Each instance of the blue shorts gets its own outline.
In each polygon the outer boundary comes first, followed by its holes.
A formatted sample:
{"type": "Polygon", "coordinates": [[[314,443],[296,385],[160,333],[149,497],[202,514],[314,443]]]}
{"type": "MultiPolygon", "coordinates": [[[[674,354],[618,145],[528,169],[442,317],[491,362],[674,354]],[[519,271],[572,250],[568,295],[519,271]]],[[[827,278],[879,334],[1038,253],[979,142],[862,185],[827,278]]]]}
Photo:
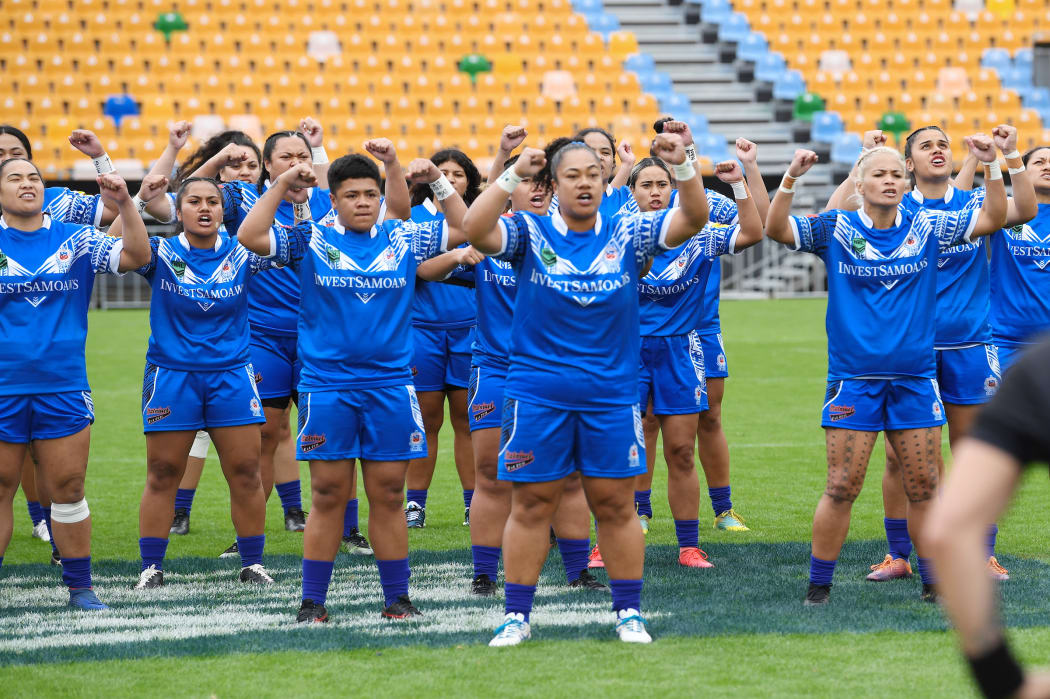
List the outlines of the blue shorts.
{"type": "Polygon", "coordinates": [[[262,399],[285,398],[295,395],[301,367],[297,354],[297,338],[293,336],[286,336],[262,333],[252,328],[249,347],[258,393],[262,399]]]}
{"type": "Polygon", "coordinates": [[[729,376],[725,351],[721,332],[699,335],[705,363],[705,375],[707,379],[716,378],[725,378],[729,376]]]}
{"type": "Polygon", "coordinates": [[[492,428],[499,428],[502,424],[502,410],[504,399],[504,390],[506,378],[506,370],[501,370],[488,367],[474,366],[471,370],[470,384],[468,388],[468,418],[470,431],[492,428]]]}
{"type": "Polygon", "coordinates": [[[876,431],[926,428],[943,425],[945,421],[943,405],[936,380],[908,377],[895,379],[851,379],[829,382],[822,412],[822,427],[838,428],[863,431],[876,431]]]}
{"type": "Polygon", "coordinates": [[[197,431],[215,427],[223,427],[265,423],[261,402],[254,380],[255,373],[251,364],[233,370],[192,372],[163,368],[147,362],[144,376],[142,400],[142,413],[144,432],[175,431],[197,431]]]}
{"type": "Polygon", "coordinates": [[[521,482],[550,482],[566,477],[578,470],[583,476],[603,478],[629,478],[646,472],[641,415],[637,404],[598,411],[572,411],[506,398],[504,402],[498,480],[521,482]]]}
{"type": "Polygon", "coordinates": [[[943,401],[950,404],[965,405],[982,404],[991,398],[997,391],[1001,381],[1000,365],[996,347],[990,344],[982,344],[972,347],[940,350],[936,351],[938,383],[943,401]]]}
{"type": "Polygon", "coordinates": [[[296,459],[307,461],[330,461],[346,459],[364,459],[374,461],[397,461],[420,458],[427,454],[427,446],[421,412],[414,387],[410,385],[300,393],[296,459]]]}
{"type": "Polygon", "coordinates": [[[445,329],[436,329],[413,326],[414,355],[412,369],[413,382],[417,391],[441,391],[447,388],[456,388],[465,389],[469,385],[472,354],[472,327],[445,329]]]}
{"type": "Polygon", "coordinates": [[[669,415],[698,413],[708,409],[705,375],[704,356],[699,336],[693,331],[690,335],[641,337],[641,361],[639,375],[639,405],[643,412],[647,410],[651,398],[653,415],[669,415]]]}
{"type": "Polygon", "coordinates": [[[0,396],[0,441],[16,444],[25,444],[34,440],[57,439],[78,433],[94,421],[94,407],[90,392],[71,391],[62,393],[0,396]]]}
{"type": "Polygon", "coordinates": [[[1024,352],[1033,345],[1016,345],[1010,346],[996,345],[997,354],[1000,368],[1002,373],[1005,373],[1021,356],[1024,352]]]}

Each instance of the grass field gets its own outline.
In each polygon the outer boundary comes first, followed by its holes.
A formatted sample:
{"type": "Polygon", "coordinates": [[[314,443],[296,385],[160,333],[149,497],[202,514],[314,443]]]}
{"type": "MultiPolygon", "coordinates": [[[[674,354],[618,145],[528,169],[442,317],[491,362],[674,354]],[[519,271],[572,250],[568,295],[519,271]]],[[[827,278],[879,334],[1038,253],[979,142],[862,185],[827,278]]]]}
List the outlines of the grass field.
{"type": "MultiPolygon", "coordinates": [[[[881,458],[874,458],[867,487],[855,506],[852,529],[836,574],[833,604],[827,609],[803,609],[811,516],[824,481],[823,436],[818,419],[826,367],[822,300],[723,302],[722,317],[730,369],[723,417],[733,459],[733,500],[753,531],[734,535],[701,528],[701,540],[716,568],[706,571],[682,570],[675,561],[674,527],[666,505],[664,464],[658,462],[643,604],[656,642],[648,647],[625,647],[614,640],[608,596],[567,592],[556,552],[545,569],[533,619],[534,640],[520,648],[497,651],[485,647],[503,605],[469,596],[469,544],[448,433],[442,442],[439,468],[428,503],[427,529],[411,532],[412,595],[426,615],[420,623],[381,624],[377,575],[370,559],[339,557],[328,606],[334,620],[324,628],[301,628],[293,624],[298,602],[301,535],[283,532],[277,496],[270,500],[266,562],[279,583],[261,592],[232,583],[236,565],[214,557],[232,541],[227,492],[213,456],[195,498],[190,536],[172,538],[165,569],[170,585],[146,600],[128,589],[138,574],[137,517],[145,470],[138,392],[148,329],[145,312],[92,313],[87,360],[97,409],[87,491],[93,515],[96,588],[114,612],[94,616],[66,611],[56,569],[47,566],[48,546],[30,538],[23,496],[16,496],[15,533],[0,575],[0,696],[127,696],[159,691],[174,696],[222,696],[413,691],[427,695],[606,695],[634,693],[842,696],[877,696],[901,682],[916,696],[964,696],[973,691],[939,610],[918,602],[918,579],[882,585],[863,583],[863,574],[884,552],[880,490],[881,458]]],[[[1045,602],[1050,593],[1045,471],[1033,468],[1009,516],[1001,523],[1000,557],[1014,578],[1003,586],[1004,606],[1018,652],[1030,662],[1041,663],[1050,651],[1050,619],[1045,602]]],[[[701,521],[710,524],[706,497],[701,521]]]]}

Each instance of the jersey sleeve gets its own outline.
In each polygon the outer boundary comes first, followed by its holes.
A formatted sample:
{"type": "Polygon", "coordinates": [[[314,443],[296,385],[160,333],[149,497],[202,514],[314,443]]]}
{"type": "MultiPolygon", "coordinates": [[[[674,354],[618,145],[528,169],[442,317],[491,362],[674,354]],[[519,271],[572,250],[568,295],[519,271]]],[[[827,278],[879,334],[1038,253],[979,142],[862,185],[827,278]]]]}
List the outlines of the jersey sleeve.
{"type": "Polygon", "coordinates": [[[140,275],[146,278],[150,278],[155,271],[158,258],[159,245],[163,239],[161,236],[152,236],[149,238],[150,252],[150,261],[145,265],[135,270],[135,273],[140,275]]]}
{"type": "Polygon", "coordinates": [[[834,231],[838,216],[838,211],[828,211],[820,214],[807,216],[790,216],[789,221],[794,237],[793,250],[813,253],[819,255],[825,251],[834,231]]]}
{"type": "Polygon", "coordinates": [[[258,273],[280,267],[281,265],[273,258],[260,256],[255,253],[249,251],[248,266],[248,270],[249,276],[253,276],[258,273]]]}
{"type": "Polygon", "coordinates": [[[713,223],[730,224],[736,224],[738,221],[738,208],[735,201],[713,190],[707,189],[705,192],[707,198],[709,209],[709,221],[713,223]]]}
{"type": "Polygon", "coordinates": [[[230,237],[235,237],[241,223],[246,216],[245,197],[245,184],[241,182],[231,182],[220,185],[223,199],[223,222],[230,237]]]}
{"type": "Polygon", "coordinates": [[[518,212],[513,214],[501,216],[498,222],[502,238],[502,249],[492,257],[509,262],[516,267],[526,254],[529,238],[529,228],[524,214],[518,212]]]}
{"type": "Polygon", "coordinates": [[[709,223],[692,239],[701,249],[702,253],[705,257],[712,258],[727,254],[736,254],[735,245],[740,229],[740,224],[727,225],[716,223],[709,223]]]}
{"type": "Polygon", "coordinates": [[[101,221],[104,205],[100,195],[93,195],[66,189],[69,200],[69,205],[63,221],[68,223],[98,227],[101,221]]]}
{"type": "Polygon", "coordinates": [[[308,250],[314,231],[313,225],[309,222],[303,222],[294,226],[283,226],[279,224],[272,225],[270,234],[271,246],[271,254],[266,258],[273,262],[275,266],[289,266],[296,268],[308,250]]]}
{"type": "Polygon", "coordinates": [[[980,209],[983,205],[986,193],[986,189],[982,186],[975,189],[970,192],[970,197],[963,208],[968,210],[971,209],[976,210],[980,209]]]}
{"type": "Polygon", "coordinates": [[[678,209],[664,209],[664,210],[640,213],[620,218],[618,225],[627,227],[627,233],[631,236],[639,268],[643,267],[647,262],[661,250],[668,249],[665,243],[667,230],[672,219],[678,209]]]}
{"type": "Polygon", "coordinates": [[[417,264],[447,251],[448,229],[447,222],[443,219],[425,222],[402,221],[396,220],[394,221],[401,224],[402,231],[410,236],[412,250],[416,260],[417,264]]]}
{"type": "Polygon", "coordinates": [[[949,248],[959,244],[972,242],[971,235],[979,218],[980,208],[974,209],[967,209],[956,211],[939,211],[923,209],[920,214],[931,223],[941,249],[949,248]]]}

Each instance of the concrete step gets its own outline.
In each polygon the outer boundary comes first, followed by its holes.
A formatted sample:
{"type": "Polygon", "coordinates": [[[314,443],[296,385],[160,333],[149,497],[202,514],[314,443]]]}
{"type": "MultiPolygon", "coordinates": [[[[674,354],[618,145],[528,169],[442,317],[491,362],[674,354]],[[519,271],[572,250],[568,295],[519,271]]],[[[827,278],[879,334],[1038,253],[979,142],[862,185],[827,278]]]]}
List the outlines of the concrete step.
{"type": "Polygon", "coordinates": [[[656,64],[657,69],[662,70],[670,76],[676,87],[694,84],[723,83],[731,83],[736,81],[736,71],[730,66],[718,63],[696,65],[691,62],[680,60],[674,63],[668,62],[656,64]]]}

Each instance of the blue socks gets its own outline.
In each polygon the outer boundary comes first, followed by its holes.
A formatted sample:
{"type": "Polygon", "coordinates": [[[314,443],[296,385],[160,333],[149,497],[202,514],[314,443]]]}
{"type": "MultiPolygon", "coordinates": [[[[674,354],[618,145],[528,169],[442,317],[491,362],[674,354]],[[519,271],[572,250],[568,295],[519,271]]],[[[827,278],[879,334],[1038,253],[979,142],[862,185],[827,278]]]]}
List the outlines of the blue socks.
{"type": "Polygon", "coordinates": [[[303,578],[302,593],[302,600],[309,599],[320,605],[325,604],[335,562],[313,560],[304,558],[302,562],[302,574],[303,578]]]}
{"type": "Polygon", "coordinates": [[[91,556],[80,558],[62,558],[62,578],[65,585],[71,589],[92,588],[91,563],[91,556]]]}
{"type": "Polygon", "coordinates": [[[38,501],[27,501],[27,508],[32,524],[35,525],[39,522],[44,519],[43,511],[38,501]]]}
{"type": "Polygon", "coordinates": [[[275,484],[275,488],[280,499],[283,508],[286,513],[292,509],[302,509],[301,488],[301,484],[299,478],[285,483],[279,483],[275,484]]]}
{"type": "Polygon", "coordinates": [[[641,516],[643,515],[652,518],[653,514],[651,503],[651,489],[649,490],[640,491],[636,490],[634,494],[637,514],[641,516]]]}
{"type": "Polygon", "coordinates": [[[618,580],[610,579],[609,581],[612,597],[613,612],[618,612],[624,609],[632,609],[641,610],[640,600],[643,583],[642,579],[632,580],[618,580]]]}
{"type": "Polygon", "coordinates": [[[699,548],[699,537],[698,533],[699,525],[699,520],[695,519],[691,520],[681,520],[675,519],[674,522],[679,548],[695,547],[699,548]]]}
{"type": "Polygon", "coordinates": [[[358,529],[359,520],[358,515],[358,510],[359,502],[357,498],[353,498],[348,500],[344,514],[343,533],[344,538],[349,536],[353,530],[358,529]]]}
{"type": "Polygon", "coordinates": [[[139,542],[141,561],[141,570],[146,570],[151,564],[159,570],[163,570],[163,560],[165,556],[169,540],[165,538],[149,537],[141,537],[139,542]]]}
{"type": "Polygon", "coordinates": [[[567,581],[570,583],[580,577],[581,573],[587,569],[590,546],[590,539],[565,539],[558,537],[557,542],[562,559],[567,581]]]}
{"type": "Polygon", "coordinates": [[[265,541],[265,535],[259,535],[248,537],[236,537],[239,554],[240,554],[242,567],[247,567],[253,565],[262,563],[262,557],[265,541]]]}
{"type": "Polygon", "coordinates": [[[421,508],[425,509],[428,494],[428,490],[416,490],[410,489],[406,491],[406,502],[414,502],[421,508]]]}
{"type": "Polygon", "coordinates": [[[196,489],[185,489],[179,488],[177,491],[174,505],[176,510],[181,509],[185,510],[188,514],[191,510],[193,501],[195,495],[196,489]]]}
{"type": "Polygon", "coordinates": [[[826,561],[815,557],[811,555],[810,570],[810,583],[815,585],[828,586],[832,584],[833,575],[837,560],[826,561]]]}
{"type": "Polygon", "coordinates": [[[536,590],[536,585],[523,585],[506,582],[504,586],[505,596],[505,613],[523,614],[525,622],[529,622],[530,615],[536,590]]]}
{"type": "Polygon", "coordinates": [[[472,552],[474,576],[486,575],[493,581],[497,580],[499,560],[501,553],[501,547],[479,546],[471,546],[472,552]]]}
{"type": "Polygon", "coordinates": [[[935,584],[935,579],[933,573],[933,567],[930,559],[917,556],[918,570],[922,583],[930,585],[935,584]]]}
{"type": "Polygon", "coordinates": [[[474,488],[469,490],[463,490],[463,500],[465,508],[470,508],[474,492],[474,488]]]}
{"type": "Polygon", "coordinates": [[[732,509],[731,492],[731,486],[727,486],[715,488],[708,488],[709,496],[711,500],[713,510],[716,517],[728,510],[732,509]]]}
{"type": "Polygon", "coordinates": [[[995,554],[995,547],[997,538],[998,528],[997,524],[993,523],[990,528],[988,534],[987,542],[988,556],[991,557],[995,554]]]}
{"type": "Polygon", "coordinates": [[[400,596],[407,596],[410,571],[408,557],[402,559],[390,560],[376,560],[386,605],[388,607],[397,601],[400,596]]]}
{"type": "Polygon", "coordinates": [[[912,545],[907,524],[907,519],[896,519],[884,518],[884,526],[889,547],[889,553],[895,559],[900,558],[908,561],[912,551],[912,545]]]}

